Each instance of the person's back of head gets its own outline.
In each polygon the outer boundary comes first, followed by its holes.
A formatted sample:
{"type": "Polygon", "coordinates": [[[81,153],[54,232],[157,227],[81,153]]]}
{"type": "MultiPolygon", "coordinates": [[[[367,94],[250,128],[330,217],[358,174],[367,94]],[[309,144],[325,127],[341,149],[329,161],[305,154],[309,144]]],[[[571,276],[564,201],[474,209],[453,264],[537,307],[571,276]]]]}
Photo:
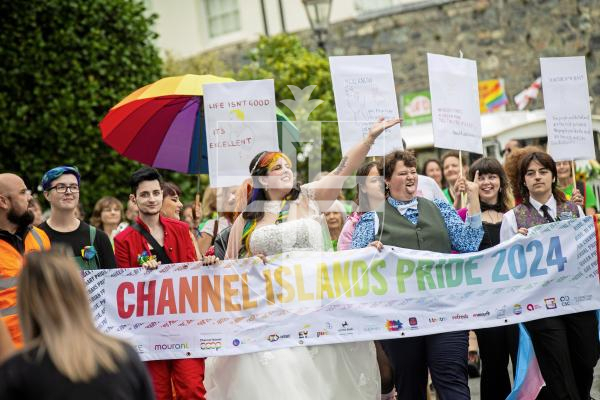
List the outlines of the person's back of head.
{"type": "Polygon", "coordinates": [[[126,358],[126,352],[123,344],[118,340],[105,335],[98,331],[93,323],[88,296],[78,267],[68,249],[61,246],[54,246],[51,250],[42,252],[33,252],[26,255],[23,269],[19,278],[17,298],[20,319],[27,349],[36,348],[41,352],[46,353],[58,371],[72,382],[88,382],[102,371],[117,372],[118,362],[126,358]]]}

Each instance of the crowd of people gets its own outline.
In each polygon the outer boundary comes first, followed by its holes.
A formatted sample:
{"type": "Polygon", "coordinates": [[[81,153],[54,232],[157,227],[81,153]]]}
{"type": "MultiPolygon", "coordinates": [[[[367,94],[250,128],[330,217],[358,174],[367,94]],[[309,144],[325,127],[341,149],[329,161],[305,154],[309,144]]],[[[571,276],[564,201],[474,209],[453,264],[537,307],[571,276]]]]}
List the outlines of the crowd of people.
{"type": "MultiPolygon", "coordinates": [[[[517,325],[480,329],[471,333],[462,331],[399,339],[292,348],[225,357],[151,361],[142,364],[131,346],[98,332],[93,325],[85,291],[78,269],[147,267],[152,270],[163,264],[201,260],[208,265],[222,260],[258,256],[266,262],[269,256],[293,250],[318,251],[343,251],[371,246],[381,250],[386,245],[445,253],[468,253],[490,248],[534,226],[596,213],[594,191],[586,182],[573,182],[571,162],[555,162],[543,149],[511,140],[503,151],[504,161],[483,157],[470,164],[455,151],[424,162],[419,175],[416,155],[409,150],[395,151],[378,160],[365,160],[371,146],[382,130],[400,123],[396,120],[376,122],[364,140],[352,147],[335,170],[301,186],[286,154],[265,151],[256,155],[248,167],[250,178],[238,187],[206,189],[201,204],[182,204],[184,194],[176,184],[164,181],[157,170],[146,166],[132,173],[130,195],[126,202],[110,196],[99,198],[87,224],[78,205],[83,178],[75,166],[60,166],[48,170],[41,179],[42,195],[50,210],[46,213],[19,176],[5,172],[0,177],[0,398],[13,399],[45,398],[186,399],[427,399],[429,377],[439,399],[470,399],[468,381],[471,364],[481,362],[481,399],[505,399],[511,390],[510,361],[515,369],[519,334],[517,325]],[[352,174],[357,176],[356,197],[350,202],[342,195],[343,183],[352,174]]],[[[546,385],[538,398],[589,400],[594,368],[600,356],[597,316],[593,311],[526,322],[546,385]]]]}

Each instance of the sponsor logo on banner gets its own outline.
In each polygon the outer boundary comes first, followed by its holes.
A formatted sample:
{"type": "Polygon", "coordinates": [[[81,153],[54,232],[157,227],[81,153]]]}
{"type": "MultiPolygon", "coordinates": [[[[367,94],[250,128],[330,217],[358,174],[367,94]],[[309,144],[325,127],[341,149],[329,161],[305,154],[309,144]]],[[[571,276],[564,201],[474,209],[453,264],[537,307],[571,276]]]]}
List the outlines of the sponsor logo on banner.
{"type": "Polygon", "coordinates": [[[452,316],[453,321],[454,320],[464,320],[469,318],[470,317],[466,314],[456,314],[452,316]]]}
{"type": "Polygon", "coordinates": [[[520,304],[515,304],[513,307],[513,313],[516,315],[520,315],[522,312],[522,308],[520,304]]]}
{"type": "Polygon", "coordinates": [[[338,329],[338,334],[343,336],[346,335],[352,335],[354,330],[354,328],[349,325],[348,321],[344,321],[341,323],[341,327],[342,328],[338,329]]]}
{"type": "Polygon", "coordinates": [[[186,350],[190,348],[189,344],[187,343],[170,343],[166,344],[158,344],[154,345],[154,349],[155,351],[166,350],[186,350]]]}
{"type": "Polygon", "coordinates": [[[241,344],[240,340],[236,338],[236,340],[235,338],[232,342],[233,346],[237,346],[236,347],[240,345],[241,344]]]}
{"type": "Polygon", "coordinates": [[[413,329],[418,329],[418,322],[416,317],[409,317],[409,320],[408,320],[410,328],[413,329]]]}
{"type": "Polygon", "coordinates": [[[542,307],[537,304],[535,304],[529,303],[526,307],[527,310],[529,311],[533,311],[542,307]]]}
{"type": "Polygon", "coordinates": [[[504,318],[506,314],[506,309],[504,305],[502,308],[498,309],[496,309],[496,318],[499,319],[504,318]]]}
{"type": "Polygon", "coordinates": [[[490,312],[487,310],[484,312],[480,312],[472,314],[472,317],[475,318],[483,318],[488,317],[490,316],[490,312]]]}
{"type": "Polygon", "coordinates": [[[272,334],[268,336],[267,339],[270,342],[275,342],[279,340],[279,339],[283,339],[290,338],[290,335],[288,334],[279,335],[277,334],[272,334]]]}
{"type": "Polygon", "coordinates": [[[137,352],[139,353],[137,354],[143,354],[145,352],[144,347],[144,346],[140,344],[141,345],[136,345],[135,347],[137,352]]]}
{"type": "Polygon", "coordinates": [[[319,337],[328,335],[328,332],[326,331],[318,331],[316,332],[317,338],[319,337]]]}
{"type": "Polygon", "coordinates": [[[433,324],[434,323],[441,323],[446,321],[448,319],[445,317],[431,317],[430,319],[429,317],[429,322],[433,324]]]}
{"type": "Polygon", "coordinates": [[[402,329],[403,325],[399,320],[387,320],[385,325],[387,330],[390,331],[398,331],[402,329]]]}
{"type": "Polygon", "coordinates": [[[556,302],[556,298],[554,297],[550,297],[552,298],[546,298],[544,299],[545,305],[547,309],[556,309],[557,307],[556,302]]]}
{"type": "Polygon", "coordinates": [[[308,338],[309,332],[308,330],[302,330],[298,332],[298,335],[299,339],[304,339],[308,338]]]}
{"type": "Polygon", "coordinates": [[[200,348],[203,350],[219,350],[222,346],[222,342],[219,340],[206,339],[208,340],[200,340],[200,348]]]}
{"type": "Polygon", "coordinates": [[[564,306],[568,306],[572,304],[571,300],[569,296],[561,296],[560,299],[561,305],[564,306]]]}
{"type": "Polygon", "coordinates": [[[574,297],[575,303],[581,303],[589,301],[591,301],[592,297],[592,295],[585,295],[583,296],[578,296],[574,297]]]}

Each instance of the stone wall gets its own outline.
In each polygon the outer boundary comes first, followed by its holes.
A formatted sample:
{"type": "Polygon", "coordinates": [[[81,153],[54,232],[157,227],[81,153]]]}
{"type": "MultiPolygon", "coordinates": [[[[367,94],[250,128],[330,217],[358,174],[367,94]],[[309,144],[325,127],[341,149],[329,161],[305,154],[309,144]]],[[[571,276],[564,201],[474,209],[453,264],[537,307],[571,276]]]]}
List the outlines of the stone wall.
{"type": "MultiPolygon", "coordinates": [[[[477,60],[479,79],[504,78],[509,98],[527,87],[540,75],[539,57],[568,56],[586,56],[590,95],[596,99],[592,104],[594,114],[600,113],[600,0],[459,0],[436,5],[436,1],[424,2],[422,8],[399,10],[367,19],[344,21],[331,26],[327,43],[328,53],[333,55],[392,54],[397,93],[429,88],[426,57],[427,52],[458,56],[461,49],[465,58],[477,60]]],[[[253,45],[249,43],[217,49],[219,57],[234,69],[247,62],[244,55],[253,45]]],[[[302,32],[298,34],[309,45],[314,45],[311,32],[302,32]]],[[[540,108],[544,105],[540,96],[533,108],[540,108]]],[[[516,108],[511,101],[509,109],[516,108]]]]}

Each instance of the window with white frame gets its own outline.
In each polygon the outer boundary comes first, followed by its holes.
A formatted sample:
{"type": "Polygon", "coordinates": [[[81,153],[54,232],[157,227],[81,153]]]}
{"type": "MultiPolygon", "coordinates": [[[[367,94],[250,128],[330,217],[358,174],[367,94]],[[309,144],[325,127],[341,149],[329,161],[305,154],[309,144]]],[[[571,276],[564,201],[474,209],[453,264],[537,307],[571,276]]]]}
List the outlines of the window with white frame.
{"type": "Polygon", "coordinates": [[[238,0],[206,0],[206,5],[208,28],[208,33],[211,38],[217,37],[231,32],[240,31],[240,18],[238,0]]]}

